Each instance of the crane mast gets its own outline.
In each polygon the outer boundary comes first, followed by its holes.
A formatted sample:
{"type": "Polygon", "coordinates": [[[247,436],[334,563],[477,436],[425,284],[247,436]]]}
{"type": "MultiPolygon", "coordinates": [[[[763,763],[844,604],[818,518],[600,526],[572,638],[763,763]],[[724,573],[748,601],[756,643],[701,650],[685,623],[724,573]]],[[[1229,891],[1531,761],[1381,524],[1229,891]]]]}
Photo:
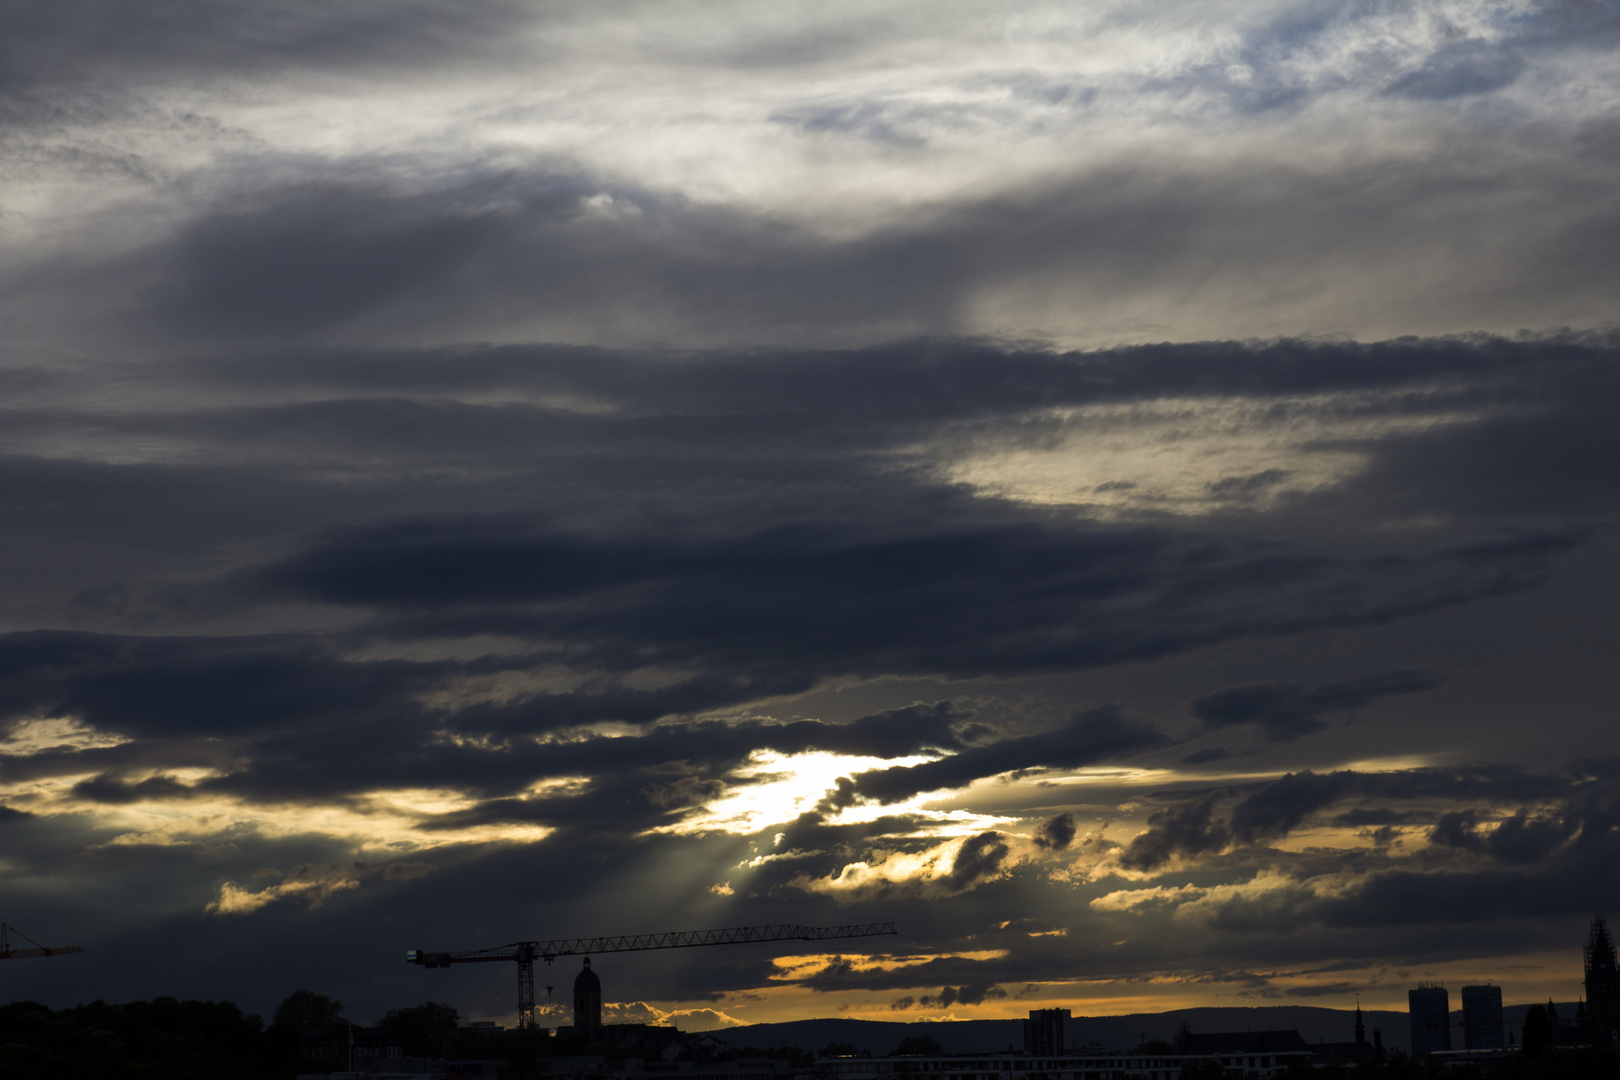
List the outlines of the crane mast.
{"type": "Polygon", "coordinates": [[[517,942],[491,948],[458,952],[432,952],[416,949],[407,950],[406,962],[434,969],[460,963],[515,962],[518,966],[518,1028],[528,1033],[534,1029],[533,961],[540,959],[549,964],[559,956],[578,955],[794,940],[819,941],[897,934],[892,922],[822,927],[788,924],[619,936],[610,936],[517,942]]]}
{"type": "Polygon", "coordinates": [[[12,926],[0,921],[0,960],[42,957],[84,952],[83,947],[78,945],[54,947],[41,946],[12,926]],[[13,934],[29,943],[32,947],[14,947],[10,939],[13,934]]]}

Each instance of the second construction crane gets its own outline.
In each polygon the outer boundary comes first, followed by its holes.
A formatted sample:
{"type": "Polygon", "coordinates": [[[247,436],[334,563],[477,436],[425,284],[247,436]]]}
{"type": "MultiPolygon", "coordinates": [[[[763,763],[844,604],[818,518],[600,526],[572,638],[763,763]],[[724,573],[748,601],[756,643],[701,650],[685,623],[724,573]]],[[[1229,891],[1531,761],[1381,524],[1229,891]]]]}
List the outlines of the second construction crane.
{"type": "Polygon", "coordinates": [[[892,922],[827,927],[817,927],[792,924],[622,936],[518,942],[492,948],[460,952],[431,952],[415,949],[407,950],[407,962],[431,968],[446,967],[457,963],[516,962],[518,966],[518,1028],[526,1033],[535,1029],[533,963],[538,958],[549,964],[558,956],[585,955],[589,954],[796,940],[817,941],[897,934],[892,922]]]}
{"type": "Polygon", "coordinates": [[[84,952],[83,947],[78,945],[51,947],[42,946],[23,935],[18,929],[0,921],[0,960],[52,956],[84,952]],[[10,939],[13,934],[29,943],[30,947],[14,947],[10,939]]]}

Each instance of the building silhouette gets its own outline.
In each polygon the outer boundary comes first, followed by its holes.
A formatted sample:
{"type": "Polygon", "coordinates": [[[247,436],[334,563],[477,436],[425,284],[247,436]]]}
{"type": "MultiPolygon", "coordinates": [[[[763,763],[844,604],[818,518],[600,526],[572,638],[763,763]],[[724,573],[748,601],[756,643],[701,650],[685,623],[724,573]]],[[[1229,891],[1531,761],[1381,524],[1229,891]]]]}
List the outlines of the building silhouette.
{"type": "MultiPolygon", "coordinates": [[[[1267,1054],[1284,1053],[1307,1055],[1311,1053],[1311,1048],[1296,1030],[1268,1030],[1242,1032],[1187,1034],[1184,1055],[1267,1054]]],[[[1249,1068],[1256,1063],[1249,1062],[1249,1068]]]]}
{"type": "Polygon", "coordinates": [[[1025,1054],[1062,1055],[1068,1050],[1068,1032],[1071,1016],[1069,1009],[1048,1009],[1030,1010],[1027,1019],[1023,1022],[1025,1054]]]}
{"type": "Polygon", "coordinates": [[[1599,913],[1593,919],[1588,941],[1583,950],[1585,977],[1585,1004],[1592,1040],[1602,1043],[1613,1043],[1620,1032],[1620,973],[1617,969],[1615,944],[1603,914],[1599,913]]]}
{"type": "Polygon", "coordinates": [[[574,981],[573,991],[574,1007],[574,1036],[586,1042],[593,1043],[599,1041],[602,1033],[601,1011],[602,999],[602,989],[600,979],[591,969],[590,959],[585,957],[581,971],[574,981]]]}
{"type": "Polygon", "coordinates": [[[1409,1014],[1411,1051],[1414,1056],[1442,1050],[1451,1051],[1449,994],[1442,984],[1423,982],[1416,988],[1409,991],[1409,1014]]]}
{"type": "Polygon", "coordinates": [[[1359,1001],[1356,1006],[1354,1026],[1354,1042],[1328,1042],[1324,1040],[1309,1047],[1319,1061],[1332,1062],[1357,1062],[1371,1058],[1382,1057],[1381,1031],[1374,1029],[1374,1043],[1368,1044],[1366,1037],[1366,1029],[1359,1001]]]}
{"type": "Polygon", "coordinates": [[[1505,1042],[1501,988],[1490,984],[1464,987],[1460,993],[1464,1015],[1464,1048],[1470,1050],[1504,1048],[1505,1042]]]}

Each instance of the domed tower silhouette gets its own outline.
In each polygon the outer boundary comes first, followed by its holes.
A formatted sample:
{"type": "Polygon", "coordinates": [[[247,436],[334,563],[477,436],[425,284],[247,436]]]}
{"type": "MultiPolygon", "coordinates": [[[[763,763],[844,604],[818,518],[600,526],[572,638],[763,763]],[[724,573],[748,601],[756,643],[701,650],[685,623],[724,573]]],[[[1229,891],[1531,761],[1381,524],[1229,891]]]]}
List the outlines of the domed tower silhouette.
{"type": "Polygon", "coordinates": [[[601,1035],[601,1017],[602,991],[600,979],[591,969],[590,959],[585,957],[582,969],[574,981],[573,991],[574,1003],[574,1027],[576,1036],[585,1042],[597,1042],[601,1035]]]}

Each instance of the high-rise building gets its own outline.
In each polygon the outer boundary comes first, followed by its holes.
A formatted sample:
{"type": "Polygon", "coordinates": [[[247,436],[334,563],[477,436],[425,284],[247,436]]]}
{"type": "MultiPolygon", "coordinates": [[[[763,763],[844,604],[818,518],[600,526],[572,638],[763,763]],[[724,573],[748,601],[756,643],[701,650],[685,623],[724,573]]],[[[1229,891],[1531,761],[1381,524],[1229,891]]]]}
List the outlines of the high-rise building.
{"type": "Polygon", "coordinates": [[[1423,982],[1409,992],[1409,1018],[1412,1054],[1417,1055],[1451,1049],[1449,995],[1443,984],[1423,982]]]}
{"type": "Polygon", "coordinates": [[[1028,1017],[1024,1022],[1024,1047],[1026,1054],[1057,1055],[1065,1053],[1068,1047],[1068,1029],[1071,1016],[1069,1009],[1050,1009],[1030,1010],[1028,1017]]]}
{"type": "Polygon", "coordinates": [[[1583,951],[1584,959],[1586,1004],[1592,1039],[1601,1043],[1615,1042],[1620,1035],[1620,973],[1617,969],[1615,944],[1603,914],[1599,913],[1593,919],[1588,942],[1583,951]]]}
{"type": "Polygon", "coordinates": [[[1505,1042],[1501,987],[1488,985],[1464,986],[1460,994],[1464,1015],[1464,1049],[1503,1049],[1505,1042]]]}

